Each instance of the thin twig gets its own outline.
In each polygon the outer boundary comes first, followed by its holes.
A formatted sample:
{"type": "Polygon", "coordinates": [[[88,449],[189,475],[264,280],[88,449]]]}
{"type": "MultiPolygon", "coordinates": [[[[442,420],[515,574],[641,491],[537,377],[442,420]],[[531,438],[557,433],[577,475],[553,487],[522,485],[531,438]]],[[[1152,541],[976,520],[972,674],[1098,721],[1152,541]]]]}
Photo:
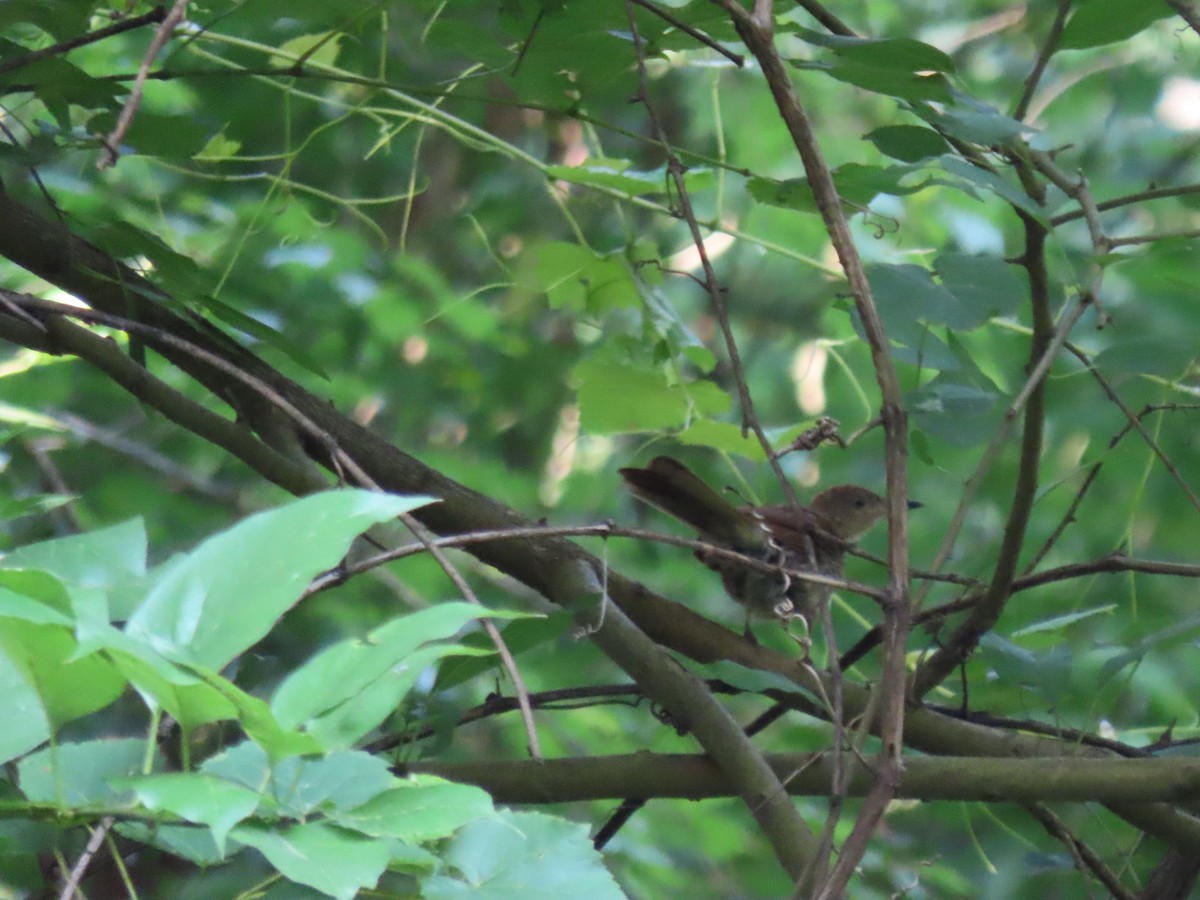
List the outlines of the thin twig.
{"type": "Polygon", "coordinates": [[[807,12],[831,33],[837,35],[851,37],[855,36],[855,32],[835,15],[815,0],[796,0],[796,5],[802,8],[807,12]]]}
{"type": "MultiPolygon", "coordinates": [[[[922,697],[969,657],[982,637],[998,620],[1010,595],[1037,490],[1045,415],[1045,374],[1058,344],[1064,339],[1073,321],[1070,315],[1064,317],[1056,333],[1050,315],[1049,279],[1045,258],[1046,228],[1029,214],[1018,210],[1025,232],[1025,247],[1021,260],[1030,280],[1030,301],[1034,330],[1030,345],[1031,374],[1026,388],[1017,397],[1026,403],[1020,456],[1013,499],[993,574],[986,591],[944,644],[919,666],[913,677],[912,696],[922,697]]],[[[1082,309],[1082,301],[1075,312],[1082,309]]]]}
{"type": "Polygon", "coordinates": [[[65,533],[80,534],[85,530],[79,519],[75,506],[75,496],[52,457],[44,439],[38,438],[32,438],[21,441],[22,445],[30,456],[41,473],[48,489],[57,494],[70,498],[66,503],[51,510],[50,516],[59,520],[65,533]]]}
{"type": "Polygon", "coordinates": [[[1068,13],[1072,5],[1071,0],[1059,0],[1055,17],[1033,67],[1024,84],[1022,93],[1011,114],[1015,120],[1024,121],[1034,94],[1050,58],[1056,50],[1062,35],[1068,13]]]}
{"type": "MultiPolygon", "coordinates": [[[[1071,328],[1077,323],[1086,307],[1081,297],[1062,319],[1044,354],[1037,359],[1031,373],[1014,399],[1005,411],[1004,417],[959,494],[958,503],[933,560],[928,567],[929,572],[937,573],[952,553],[976,493],[997,459],[1036,383],[1033,375],[1044,376],[1053,361],[1056,350],[1064,344],[1071,328]]],[[[928,595],[930,584],[917,591],[914,608],[919,610],[928,595]]]]}
{"type": "Polygon", "coordinates": [[[1200,34],[1200,16],[1193,4],[1184,0],[1167,0],[1168,5],[1182,18],[1195,33],[1200,34]]]}
{"type": "MultiPolygon", "coordinates": [[[[128,332],[146,335],[200,359],[242,382],[284,413],[302,430],[320,442],[329,452],[339,472],[350,472],[356,484],[380,492],[380,487],[353,458],[339,447],[334,439],[294,405],[268,384],[219,356],[193,343],[153,326],[98,311],[40,299],[7,291],[0,291],[7,300],[25,308],[45,311],[60,316],[105,324],[128,332]]],[[[494,625],[486,618],[480,622],[494,642],[520,696],[525,694],[523,681],[508,650],[494,625]]],[[[467,600],[475,597],[456,569],[432,546],[427,547],[467,600]]],[[[541,753],[536,735],[532,728],[532,713],[526,704],[522,710],[528,714],[526,724],[530,732],[530,753],[541,753]]],[[[423,534],[414,527],[419,524],[405,514],[406,522],[420,541],[423,534]]]]}
{"type": "Polygon", "coordinates": [[[145,25],[162,22],[165,15],[164,9],[160,4],[144,14],[120,20],[108,26],[32,52],[0,61],[0,75],[20,69],[38,61],[65,54],[72,50],[145,25]]]}
{"type": "Polygon", "coordinates": [[[1133,246],[1152,243],[1175,238],[1191,238],[1200,237],[1200,229],[1183,229],[1178,231],[1169,232],[1152,233],[1137,235],[1110,237],[1107,241],[1109,247],[1133,246]]]}
{"type": "Polygon", "coordinates": [[[1069,829],[1045,804],[1039,803],[1024,804],[1025,810],[1053,837],[1061,842],[1071,855],[1080,871],[1091,871],[1116,900],[1138,900],[1138,895],[1126,888],[1095,852],[1069,829]]]}
{"type": "Polygon", "coordinates": [[[819,886],[805,882],[796,883],[797,896],[840,897],[858,864],[895,791],[899,776],[905,712],[905,656],[910,614],[907,513],[907,421],[899,380],[890,353],[889,343],[830,170],[823,157],[811,121],[795,89],[789,68],[773,43],[769,3],[755,3],[753,16],[736,0],[713,0],[727,12],[744,43],[758,62],[784,124],[801,159],[826,230],[846,276],[870,350],[881,397],[881,412],[885,433],[888,511],[889,586],[884,608],[885,640],[881,674],[874,693],[880,701],[878,733],[882,743],[874,787],[861,807],[856,822],[828,879],[819,886]]]}
{"type": "MultiPolygon", "coordinates": [[[[1200,193],[1200,183],[1166,188],[1153,188],[1095,203],[1097,211],[1103,212],[1147,201],[1187,196],[1200,193]]],[[[1056,227],[1084,217],[1083,210],[1071,210],[1051,217],[1050,224],[1056,227]]]]}
{"type": "Polygon", "coordinates": [[[79,885],[83,878],[89,865],[103,843],[115,820],[113,816],[105,816],[92,828],[88,842],[72,870],[59,895],[59,900],[73,900],[77,895],[79,885]]]}
{"type": "Polygon", "coordinates": [[[724,291],[720,285],[708,254],[683,176],[686,169],[674,150],[663,125],[649,97],[649,83],[645,64],[643,43],[631,10],[629,20],[634,40],[639,82],[639,95],[660,146],[667,159],[667,173],[674,191],[679,213],[687,224],[704,276],[703,283],[722,334],[741,408],[743,433],[748,430],[752,432],[761,446],[786,497],[791,504],[798,505],[798,499],[756,414],[738,347],[733,333],[724,291]]]}
{"type": "Polygon", "coordinates": [[[1200,499],[1177,468],[1142,424],[1139,415],[1133,413],[1091,361],[1087,354],[1074,345],[1068,345],[1066,349],[1078,358],[1088,369],[1110,400],[1122,411],[1130,425],[1139,435],[1163,465],[1196,510],[1200,513],[1200,499]]]}
{"type": "Polygon", "coordinates": [[[744,66],[744,57],[728,49],[708,35],[676,17],[665,9],[647,0],[630,0],[636,5],[646,10],[687,34],[703,45],[708,47],[728,59],[740,68],[744,66]]]}
{"type": "Polygon", "coordinates": [[[97,168],[102,171],[115,164],[119,156],[120,146],[140,105],[146,80],[151,66],[176,27],[183,20],[189,0],[176,0],[171,9],[162,20],[153,37],[140,65],[137,77],[112,131],[102,141],[106,151],[97,162],[97,168]]]}
{"type": "MultiPolygon", "coordinates": [[[[517,696],[526,733],[529,752],[532,758],[541,760],[542,754],[527,687],[511,652],[495,624],[489,618],[481,618],[480,623],[499,654],[503,666],[512,681],[517,696]]],[[[419,540],[458,590],[464,599],[476,606],[484,607],[463,576],[436,543],[436,538],[431,535],[426,528],[409,513],[402,513],[399,518],[419,540]]]]}
{"type": "MultiPolygon", "coordinates": [[[[631,529],[604,523],[592,525],[564,526],[536,526],[468,532],[430,539],[435,547],[460,547],[495,541],[528,538],[595,536],[604,538],[621,537],[673,545],[744,564],[749,568],[771,573],[781,573],[792,578],[857,593],[882,602],[887,592],[866,584],[808,570],[786,568],[726,547],[698,540],[641,529],[631,529]]],[[[349,577],[384,564],[427,551],[427,546],[422,542],[395,548],[343,565],[314,579],[305,592],[305,597],[341,584],[349,577]]]]}

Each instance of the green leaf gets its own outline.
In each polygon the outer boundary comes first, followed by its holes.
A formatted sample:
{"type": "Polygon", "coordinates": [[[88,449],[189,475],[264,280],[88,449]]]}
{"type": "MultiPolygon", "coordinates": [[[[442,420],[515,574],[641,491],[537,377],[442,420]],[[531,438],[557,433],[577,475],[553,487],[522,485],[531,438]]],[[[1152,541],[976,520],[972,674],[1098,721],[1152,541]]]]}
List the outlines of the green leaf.
{"type": "MultiPolygon", "coordinates": [[[[118,85],[95,78],[60,55],[55,55],[36,60],[15,70],[0,74],[0,92],[7,93],[15,86],[31,86],[34,93],[53,115],[58,126],[67,132],[72,128],[69,112],[71,105],[90,110],[120,108],[117,101],[118,85]]],[[[6,40],[2,42],[6,50],[15,46],[6,40]]]]}
{"type": "MultiPolygon", "coordinates": [[[[22,676],[37,698],[37,704],[52,730],[106,706],[120,696],[125,687],[125,680],[110,661],[98,655],[75,658],[78,646],[73,634],[67,627],[43,625],[17,619],[0,619],[0,653],[22,676]]],[[[26,700],[32,699],[22,690],[26,700]]]]}
{"type": "MultiPolygon", "coordinates": [[[[631,196],[662,195],[673,195],[676,190],[665,166],[652,170],[633,170],[631,160],[593,158],[578,166],[551,165],[547,167],[546,174],[551,178],[577,184],[607,188],[631,196]]],[[[684,182],[688,192],[693,192],[710,189],[714,182],[713,173],[709,169],[695,168],[684,171],[684,182]]]]}
{"type": "Polygon", "coordinates": [[[1026,212],[1038,222],[1047,222],[1047,211],[1033,200],[1018,187],[1007,181],[999,174],[981,169],[957,157],[946,156],[942,158],[941,164],[946,171],[961,178],[970,184],[996,194],[1014,206],[1026,212]]]}
{"type": "Polygon", "coordinates": [[[1168,626],[1130,643],[1119,653],[1105,661],[1100,670],[1101,685],[1127,666],[1141,662],[1148,653],[1164,644],[1176,641],[1200,631],[1200,615],[1192,614],[1181,618],[1168,626]]]}
{"type": "Polygon", "coordinates": [[[937,437],[953,446],[965,448],[975,446],[988,440],[995,426],[997,393],[944,374],[906,396],[905,405],[911,412],[914,422],[926,433],[937,437]]]}
{"type": "Polygon", "coordinates": [[[617,358],[615,353],[603,350],[583,360],[575,369],[582,424],[595,434],[667,429],[683,426],[697,416],[718,414],[726,410],[730,402],[728,395],[712,382],[671,383],[660,368],[643,368],[617,358]]]}
{"type": "Polygon", "coordinates": [[[1052,631],[1061,631],[1078,622],[1099,615],[1107,615],[1118,608],[1116,604],[1107,604],[1091,609],[1052,617],[1035,622],[1030,625],[1013,632],[1011,636],[1017,638],[1031,634],[1052,631]]]}
{"type": "Polygon", "coordinates": [[[118,669],[139,693],[146,704],[153,709],[161,708],[178,721],[184,733],[189,734],[201,725],[217,721],[237,718],[237,706],[219,691],[204,683],[201,679],[164,659],[151,648],[115,629],[110,629],[105,633],[95,637],[97,644],[106,648],[106,654],[118,669]]]}
{"type": "MultiPolygon", "coordinates": [[[[911,185],[902,184],[904,178],[917,170],[910,166],[869,166],[852,163],[843,165],[833,172],[835,187],[844,202],[860,207],[865,206],[879,194],[905,195],[915,193],[923,188],[927,182],[911,185]]],[[[761,203],[804,212],[815,213],[819,211],[807,178],[798,178],[781,181],[758,177],[748,180],[747,187],[752,196],[761,203]]]]}
{"type": "Polygon", "coordinates": [[[121,779],[140,774],[146,757],[147,745],[144,739],[103,739],[76,743],[64,743],[44,749],[21,760],[17,766],[18,782],[22,792],[29,800],[36,802],[61,803],[66,807],[113,802],[122,794],[124,789],[112,786],[121,779]]]}
{"type": "Polygon", "coordinates": [[[914,163],[929,158],[940,156],[949,150],[949,146],[941,136],[931,129],[912,125],[882,126],[868,133],[865,138],[870,141],[885,155],[905,162],[914,163]]]}
{"type": "Polygon", "coordinates": [[[865,66],[901,72],[920,72],[924,71],[955,72],[954,62],[946,53],[932,46],[910,38],[895,38],[873,39],[828,34],[801,28],[791,30],[808,43],[834,50],[838,57],[865,66]]]}
{"type": "Polygon", "coordinates": [[[259,850],[280,873],[289,879],[341,900],[353,900],[360,890],[374,887],[387,866],[391,853],[390,842],[372,839],[324,822],[314,822],[279,829],[252,824],[238,825],[231,834],[235,839],[259,850]]]}
{"type": "Polygon", "coordinates": [[[803,70],[811,70],[823,72],[840,81],[874,92],[915,102],[930,102],[949,103],[952,99],[950,84],[943,74],[908,72],[851,63],[839,64],[828,64],[792,61],[794,67],[803,70]]]}
{"type": "Polygon", "coordinates": [[[981,639],[982,655],[1003,683],[1037,688],[1045,702],[1055,703],[1068,687],[1073,669],[1073,650],[1066,644],[1058,645],[1045,652],[1033,652],[993,632],[988,632],[981,639]]]}
{"type": "Polygon", "coordinates": [[[280,815],[296,818],[306,818],[321,810],[332,813],[348,811],[360,807],[376,795],[395,787],[401,782],[390,772],[386,760],[361,751],[341,751],[318,757],[290,758],[273,762],[261,747],[252,742],[243,742],[205,761],[201,768],[202,772],[248,788],[269,798],[280,815]]]}
{"type": "Polygon", "coordinates": [[[7,0],[0,4],[0,29],[7,29],[21,23],[30,23],[52,35],[61,43],[86,31],[92,8],[91,3],[59,2],[52,0],[7,0]]]}
{"type": "Polygon", "coordinates": [[[418,649],[373,680],[361,686],[354,694],[343,701],[316,714],[304,723],[305,730],[327,750],[350,747],[395,712],[423,672],[444,656],[459,653],[482,653],[453,645],[432,645],[418,649]]]}
{"type": "Polygon", "coordinates": [[[326,747],[311,735],[303,734],[280,723],[264,701],[243,691],[231,682],[215,673],[191,666],[203,679],[205,684],[231,703],[236,711],[235,717],[247,735],[266,750],[273,759],[281,759],[291,756],[322,752],[326,747]]]}
{"type": "Polygon", "coordinates": [[[943,287],[959,301],[966,315],[976,323],[969,328],[979,326],[994,316],[1010,315],[1016,312],[1028,291],[1011,265],[997,258],[953,253],[942,253],[934,261],[934,269],[940,277],[943,287]]]}
{"type": "Polygon", "coordinates": [[[111,527],[27,545],[11,552],[2,560],[5,568],[41,569],[51,573],[63,581],[84,587],[109,588],[126,583],[130,578],[143,576],[146,570],[147,540],[142,519],[133,519],[111,527]]]}
{"type": "Polygon", "coordinates": [[[795,682],[780,674],[766,670],[751,669],[725,660],[696,667],[696,671],[706,678],[715,678],[741,690],[751,693],[761,693],[772,690],[790,694],[797,690],[795,682]]]}
{"type": "MultiPolygon", "coordinates": [[[[121,141],[122,155],[136,155],[177,161],[190,158],[208,142],[211,134],[212,126],[189,115],[155,113],[140,108],[121,141]]],[[[96,133],[109,134],[115,129],[118,118],[118,111],[114,110],[96,116],[92,121],[92,126],[96,133]]]]}
{"type": "Polygon", "coordinates": [[[597,312],[640,304],[640,295],[626,262],[619,256],[599,256],[584,247],[566,242],[552,242],[538,245],[531,255],[532,265],[525,273],[524,280],[528,290],[546,293],[550,307],[577,311],[597,312]]]}
{"type": "MultiPolygon", "coordinates": [[[[480,656],[462,655],[446,659],[440,666],[434,687],[435,691],[446,690],[470,680],[483,673],[496,668],[500,665],[499,657],[491,640],[484,634],[471,633],[461,640],[462,645],[483,652],[480,656]]],[[[502,638],[515,658],[528,650],[559,639],[572,627],[573,619],[570,613],[560,612],[547,615],[519,619],[508,624],[501,631],[502,638]]]]}
{"type": "Polygon", "coordinates": [[[1063,50],[1095,47],[1124,40],[1140,32],[1158,20],[1173,15],[1172,9],[1161,0],[1153,0],[1132,4],[1116,0],[1083,0],[1075,5],[1075,10],[1064,29],[1057,48],[1063,50]]]}
{"type": "Polygon", "coordinates": [[[929,324],[943,324],[953,329],[971,330],[985,320],[964,306],[955,295],[944,287],[935,283],[928,269],[914,265],[871,265],[867,272],[873,294],[889,307],[904,307],[907,315],[929,324]]]}
{"type": "Polygon", "coordinates": [[[1006,144],[1018,136],[1036,131],[1033,127],[1000,112],[991,106],[956,94],[954,104],[940,111],[928,106],[920,107],[915,112],[950,136],[972,143],[986,146],[1006,144]]]}
{"type": "Polygon", "coordinates": [[[329,381],[329,376],[317,360],[303,347],[278,330],[262,322],[211,296],[204,295],[193,298],[198,304],[231,327],[280,351],[293,361],[310,372],[325,380],[329,381]]]}
{"type": "Polygon", "coordinates": [[[766,455],[761,444],[751,433],[743,434],[743,430],[739,425],[702,418],[694,421],[686,428],[674,435],[675,439],[682,443],[695,446],[703,446],[724,452],[733,454],[759,462],[766,462],[766,455]]]}
{"type": "Polygon", "coordinates": [[[0,569],[0,616],[21,619],[32,623],[71,626],[74,622],[67,589],[56,577],[45,571],[33,569],[0,569]]]}
{"type": "Polygon", "coordinates": [[[410,843],[418,843],[447,837],[467,823],[492,815],[494,811],[491,798],[479,787],[452,783],[432,776],[418,775],[404,781],[392,789],[377,795],[363,805],[335,817],[338,823],[373,837],[392,837],[410,843]]]}
{"type": "Polygon", "coordinates": [[[232,842],[233,846],[218,847],[211,828],[180,824],[154,823],[150,825],[140,822],[127,821],[117,823],[113,828],[118,834],[152,847],[158,847],[176,856],[202,866],[212,866],[225,861],[226,854],[242,847],[240,843],[232,842]]]}
{"type": "Polygon", "coordinates": [[[241,143],[226,136],[225,131],[220,132],[211,136],[203,148],[192,157],[199,162],[214,162],[230,160],[237,156],[241,148],[241,143]]]}
{"type": "Polygon", "coordinates": [[[215,777],[199,773],[170,773],[166,774],[113,779],[109,782],[116,789],[131,789],[138,802],[151,811],[167,811],[187,821],[209,826],[214,841],[220,853],[224,853],[226,838],[232,827],[252,814],[258,806],[260,797],[257,792],[215,777]]]}
{"type": "Polygon", "coordinates": [[[1200,353],[1194,341],[1186,337],[1171,336],[1149,337],[1133,337],[1124,334],[1119,339],[1095,357],[1094,364],[1103,371],[1130,374],[1148,374],[1174,378],[1183,374],[1200,353]]]}
{"type": "Polygon", "coordinates": [[[0,522],[6,522],[27,515],[40,515],[63,507],[79,499],[78,495],[43,493],[26,495],[22,497],[0,496],[0,522]]]}
{"type": "Polygon", "coordinates": [[[175,559],[160,572],[144,601],[127,623],[127,633],[156,647],[160,652],[216,670],[262,638],[280,615],[296,603],[313,577],[337,564],[354,538],[370,526],[429,502],[429,497],[400,497],[360,490],[340,490],[311,495],[274,510],[252,515],[232,528],[210,538],[186,556],[175,559]]]}
{"type": "Polygon", "coordinates": [[[446,859],[457,875],[435,875],[424,882],[422,896],[427,900],[454,900],[468,896],[476,900],[514,900],[528,897],[569,899],[585,897],[591,900],[623,900],[624,895],[604,866],[599,853],[593,849],[584,826],[539,813],[501,810],[492,818],[479,820],[465,826],[451,839],[446,852],[446,859]]]}
{"type": "Polygon", "coordinates": [[[314,34],[305,35],[290,39],[280,46],[279,51],[271,56],[269,61],[270,65],[288,69],[295,65],[303,58],[305,64],[311,63],[321,66],[334,66],[339,53],[342,34],[335,32],[323,32],[314,34]]]}
{"type": "Polygon", "coordinates": [[[361,640],[357,638],[332,644],[289,676],[278,689],[271,701],[271,708],[284,724],[295,726],[305,724],[357,697],[381,679],[402,679],[403,691],[392,699],[372,727],[394,710],[421,671],[440,656],[461,649],[454,646],[438,647],[438,653],[413,656],[423,643],[446,640],[470,621],[499,614],[467,602],[452,602],[435,606],[392,620],[361,640]]]}
{"type": "Polygon", "coordinates": [[[22,755],[51,737],[51,726],[39,695],[20,662],[10,659],[6,653],[0,653],[0,697],[4,697],[0,709],[0,717],[8,725],[0,731],[0,762],[5,763],[22,755]]]}

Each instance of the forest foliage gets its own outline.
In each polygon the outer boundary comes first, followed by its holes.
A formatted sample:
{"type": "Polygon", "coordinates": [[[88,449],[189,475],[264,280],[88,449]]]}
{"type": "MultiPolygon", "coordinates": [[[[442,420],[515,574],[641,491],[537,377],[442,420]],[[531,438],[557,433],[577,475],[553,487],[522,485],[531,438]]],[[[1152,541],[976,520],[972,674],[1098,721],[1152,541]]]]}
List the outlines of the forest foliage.
{"type": "Polygon", "coordinates": [[[1200,869],[1197,556],[1197,241],[1200,15],[1187,0],[837,4],[678,0],[120,3],[59,0],[0,4],[0,663],[0,895],[174,897],[530,896],[851,897],[1186,896],[1200,869]],[[754,624],[752,639],[687,531],[629,498],[617,468],[671,454],[737,498],[778,502],[849,482],[889,495],[891,519],[865,539],[822,621],[754,624]]]}

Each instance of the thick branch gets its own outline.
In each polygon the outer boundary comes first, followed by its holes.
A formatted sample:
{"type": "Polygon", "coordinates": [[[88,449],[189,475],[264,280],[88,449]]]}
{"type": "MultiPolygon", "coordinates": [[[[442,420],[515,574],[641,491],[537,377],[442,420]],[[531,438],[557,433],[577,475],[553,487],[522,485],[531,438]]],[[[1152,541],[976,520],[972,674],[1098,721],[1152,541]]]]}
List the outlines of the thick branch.
{"type": "MultiPolygon", "coordinates": [[[[906,757],[897,797],[929,801],[1018,802],[1170,803],[1200,800],[1200,760],[1188,757],[1132,759],[1082,759],[1074,757],[1019,759],[960,757],[906,757]]],[[[629,796],[696,800],[730,796],[734,792],[719,768],[704,756],[644,753],[535,760],[423,761],[402,766],[402,773],[427,773],[483,787],[500,803],[554,803],[614,799],[629,796]]],[[[779,753],[765,756],[793,796],[827,796],[831,789],[833,754],[779,753]]],[[[849,795],[862,797],[871,789],[873,773],[860,762],[851,774],[849,795]]],[[[1194,820],[1189,842],[1200,853],[1200,820],[1194,820]]]]}
{"type": "MultiPolygon", "coordinates": [[[[325,466],[346,458],[383,490],[431,495],[443,499],[414,513],[426,526],[441,534],[531,526],[514,511],[441,475],[355,423],[245,351],[237,348],[200,320],[193,325],[166,307],[167,294],[62,226],[41,219],[6,195],[0,195],[0,254],[112,315],[136,319],[174,339],[147,336],[145,343],[234,405],[268,443],[291,450],[301,448],[325,466]],[[276,396],[302,418],[309,440],[299,440],[295,416],[289,418],[276,396]],[[241,366],[243,378],[230,377],[229,365],[241,366]],[[209,357],[222,357],[224,365],[213,365],[209,357]],[[322,440],[311,440],[313,429],[322,440]]],[[[683,639],[701,659],[727,655],[729,632],[615,574],[606,573],[607,596],[601,594],[603,563],[563,538],[548,537],[474,544],[469,551],[572,611],[601,649],[694,736],[734,783],[781,853],[790,854],[789,870],[795,878],[801,869],[799,853],[812,842],[757,749],[702,683],[679,667],[651,638],[665,642],[683,639]],[[639,616],[645,633],[618,609],[604,609],[610,599],[639,616]]]]}
{"type": "Polygon", "coordinates": [[[905,692],[905,657],[910,614],[907,519],[907,422],[898,377],[890,354],[888,340],[850,231],[833,178],[821,153],[812,124],[794,88],[787,67],[774,44],[770,21],[760,21],[758,3],[753,16],[735,0],[715,0],[730,16],[742,40],[759,63],[778,110],[804,166],[817,206],[848,281],[868,343],[881,395],[881,416],[885,429],[889,536],[889,602],[885,605],[883,657],[879,683],[879,733],[884,744],[875,789],[867,799],[825,890],[832,896],[839,896],[861,856],[893,793],[903,740],[905,692]]]}
{"type": "MultiPolygon", "coordinates": [[[[922,696],[938,684],[973,653],[981,637],[995,625],[1011,593],[1037,488],[1045,413],[1045,375],[1050,366],[1044,365],[1038,378],[1031,382],[1025,409],[1021,453],[1013,500],[993,576],[983,596],[941,649],[921,665],[914,677],[913,696],[922,696]]],[[[1026,245],[1022,261],[1029,275],[1034,328],[1030,349],[1030,366],[1031,373],[1047,357],[1054,329],[1049,310],[1049,283],[1045,265],[1045,228],[1030,217],[1022,213],[1026,236],[1026,245]]]]}

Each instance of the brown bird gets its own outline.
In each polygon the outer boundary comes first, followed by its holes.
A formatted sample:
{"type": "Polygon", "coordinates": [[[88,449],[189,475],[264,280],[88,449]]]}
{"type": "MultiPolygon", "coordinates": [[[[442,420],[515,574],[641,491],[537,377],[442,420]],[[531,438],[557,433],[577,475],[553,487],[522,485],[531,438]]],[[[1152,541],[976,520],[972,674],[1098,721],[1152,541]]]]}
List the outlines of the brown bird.
{"type": "MultiPolygon", "coordinates": [[[[642,468],[621,468],[620,473],[636,497],[695,528],[705,540],[780,567],[841,577],[846,549],[886,515],[886,499],[861,486],[837,485],[817,494],[809,507],[782,505],[737,508],[677,460],[659,455],[642,468]]],[[[833,592],[831,587],[793,578],[782,571],[770,572],[750,567],[723,556],[699,550],[695,555],[707,566],[720,574],[727,593],[747,609],[747,616],[790,618],[800,615],[810,622],[833,592]]]]}

